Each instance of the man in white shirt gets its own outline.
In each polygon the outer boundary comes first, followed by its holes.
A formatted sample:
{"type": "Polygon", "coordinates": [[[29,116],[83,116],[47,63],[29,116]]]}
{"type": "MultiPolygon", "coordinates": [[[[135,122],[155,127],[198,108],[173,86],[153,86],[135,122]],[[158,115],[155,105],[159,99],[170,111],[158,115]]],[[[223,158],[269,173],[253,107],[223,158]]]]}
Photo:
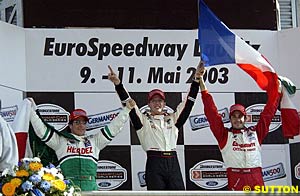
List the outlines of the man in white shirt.
{"type": "MultiPolygon", "coordinates": [[[[166,105],[166,98],[164,92],[159,89],[154,89],[148,93],[147,103],[150,108],[150,112],[141,113],[141,112],[137,106],[130,111],[130,119],[136,131],[142,147],[147,154],[146,172],[145,177],[148,190],[185,190],[184,184],[179,163],[177,158],[176,147],[179,129],[184,125],[192,109],[199,90],[200,64],[202,63],[199,63],[194,76],[195,76],[186,99],[181,102],[177,107],[174,113],[167,113],[163,110],[166,105]]],[[[110,72],[108,75],[109,80],[113,82],[116,90],[123,104],[130,97],[128,93],[123,86],[120,80],[109,65],[110,72]]]]}
{"type": "MultiPolygon", "coordinates": [[[[246,117],[246,111],[244,106],[240,104],[235,104],[230,107],[230,117],[231,127],[229,128],[223,124],[221,115],[219,114],[215,103],[212,96],[208,91],[203,78],[202,74],[200,77],[200,87],[205,114],[209,123],[211,130],[217,140],[222,156],[224,162],[227,169],[228,189],[231,190],[243,191],[244,186],[253,190],[255,186],[264,186],[262,171],[261,148],[263,140],[268,134],[271,121],[275,114],[279,102],[281,87],[278,85],[278,92],[276,91],[268,94],[268,100],[263,110],[260,114],[259,122],[255,126],[245,127],[246,117]]],[[[203,73],[205,73],[205,68],[202,66],[203,73]]]]}

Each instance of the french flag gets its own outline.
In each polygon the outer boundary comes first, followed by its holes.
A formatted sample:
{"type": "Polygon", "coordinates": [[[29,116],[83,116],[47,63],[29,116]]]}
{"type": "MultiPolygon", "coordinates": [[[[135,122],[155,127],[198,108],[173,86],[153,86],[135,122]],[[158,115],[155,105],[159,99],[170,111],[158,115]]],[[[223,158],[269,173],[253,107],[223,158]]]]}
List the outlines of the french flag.
{"type": "MultiPolygon", "coordinates": [[[[203,60],[206,62],[206,66],[212,66],[222,64],[235,64],[252,77],[261,89],[266,91],[269,97],[275,95],[278,90],[278,76],[273,68],[266,58],[235,34],[221,21],[213,13],[206,5],[203,0],[199,0],[199,20],[198,39],[203,60]]],[[[299,126],[293,125],[293,129],[297,129],[299,134],[299,126]]],[[[292,132],[292,130],[286,130],[286,132],[292,132]]],[[[284,110],[281,106],[281,111],[284,110]]],[[[297,116],[298,116],[297,112],[295,109],[297,116]]]]}

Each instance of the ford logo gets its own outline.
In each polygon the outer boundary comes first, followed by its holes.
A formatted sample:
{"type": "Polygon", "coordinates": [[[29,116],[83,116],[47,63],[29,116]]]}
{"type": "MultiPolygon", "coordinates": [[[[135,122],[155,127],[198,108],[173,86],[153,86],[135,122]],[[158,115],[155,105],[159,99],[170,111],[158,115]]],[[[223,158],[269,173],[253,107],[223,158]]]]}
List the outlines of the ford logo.
{"type": "Polygon", "coordinates": [[[206,185],[209,186],[214,186],[218,185],[218,182],[214,181],[210,181],[206,182],[206,185]]]}
{"type": "Polygon", "coordinates": [[[98,187],[107,187],[111,186],[111,183],[107,182],[101,182],[97,184],[100,186],[98,187]]]}

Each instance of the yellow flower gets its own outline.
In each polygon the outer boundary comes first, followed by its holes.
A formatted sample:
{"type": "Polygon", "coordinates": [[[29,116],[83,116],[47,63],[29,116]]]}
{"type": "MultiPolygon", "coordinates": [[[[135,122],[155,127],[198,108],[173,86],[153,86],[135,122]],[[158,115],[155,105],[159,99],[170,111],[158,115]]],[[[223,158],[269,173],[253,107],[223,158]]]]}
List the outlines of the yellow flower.
{"type": "Polygon", "coordinates": [[[49,173],[45,173],[42,178],[47,181],[50,181],[55,179],[55,177],[53,175],[49,173]]]}
{"type": "Polygon", "coordinates": [[[66,183],[65,185],[64,181],[60,180],[55,180],[51,182],[55,188],[61,191],[64,191],[66,188],[66,183]]]}
{"type": "Polygon", "coordinates": [[[18,178],[14,178],[10,181],[12,185],[13,184],[15,187],[18,187],[22,184],[22,180],[18,178]]]}
{"type": "Polygon", "coordinates": [[[29,175],[29,173],[25,170],[19,170],[16,172],[16,176],[19,177],[28,177],[29,175]]]}
{"type": "Polygon", "coordinates": [[[5,183],[2,188],[2,193],[6,196],[13,196],[15,193],[15,186],[11,183],[5,183]]]}
{"type": "Polygon", "coordinates": [[[43,166],[41,163],[37,162],[32,162],[29,164],[29,168],[33,171],[39,171],[43,166]]]}

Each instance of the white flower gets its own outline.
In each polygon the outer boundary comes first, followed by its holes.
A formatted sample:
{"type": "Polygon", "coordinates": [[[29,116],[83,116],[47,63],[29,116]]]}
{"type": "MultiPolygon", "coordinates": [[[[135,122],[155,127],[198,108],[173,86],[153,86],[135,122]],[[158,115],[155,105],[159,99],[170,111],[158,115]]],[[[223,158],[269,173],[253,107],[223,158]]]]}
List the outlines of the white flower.
{"type": "Polygon", "coordinates": [[[31,158],[24,158],[23,157],[22,162],[31,162],[31,158]]]}
{"type": "Polygon", "coordinates": [[[68,192],[64,192],[64,196],[73,196],[73,194],[68,192]]]}
{"type": "Polygon", "coordinates": [[[46,168],[42,167],[44,168],[41,168],[41,171],[45,173],[51,173],[50,169],[46,168]]]}
{"type": "Polygon", "coordinates": [[[58,171],[55,167],[51,167],[53,168],[50,168],[50,172],[53,176],[54,175],[58,173],[58,171]]]}
{"type": "Polygon", "coordinates": [[[41,162],[40,158],[39,157],[35,157],[31,160],[33,160],[33,162],[41,162]]]}
{"type": "Polygon", "coordinates": [[[58,170],[54,167],[52,168],[50,168],[50,172],[48,173],[50,173],[54,176],[56,176],[58,174],[58,170]]]}
{"type": "Polygon", "coordinates": [[[69,192],[64,192],[64,196],[73,196],[74,191],[74,187],[72,187],[67,191],[69,192]]]}
{"type": "Polygon", "coordinates": [[[6,176],[9,172],[9,169],[7,168],[3,170],[2,175],[2,176],[6,176]]]}
{"type": "Polygon", "coordinates": [[[7,176],[8,175],[15,176],[15,173],[14,168],[5,168],[2,173],[1,176],[7,176]]]}
{"type": "Polygon", "coordinates": [[[64,176],[60,173],[58,173],[57,175],[56,173],[56,178],[57,176],[60,180],[64,180],[64,176]]]}
{"type": "Polygon", "coordinates": [[[42,169],[39,171],[38,170],[38,175],[41,176],[43,176],[45,172],[44,173],[44,168],[40,168],[42,169]]]}

